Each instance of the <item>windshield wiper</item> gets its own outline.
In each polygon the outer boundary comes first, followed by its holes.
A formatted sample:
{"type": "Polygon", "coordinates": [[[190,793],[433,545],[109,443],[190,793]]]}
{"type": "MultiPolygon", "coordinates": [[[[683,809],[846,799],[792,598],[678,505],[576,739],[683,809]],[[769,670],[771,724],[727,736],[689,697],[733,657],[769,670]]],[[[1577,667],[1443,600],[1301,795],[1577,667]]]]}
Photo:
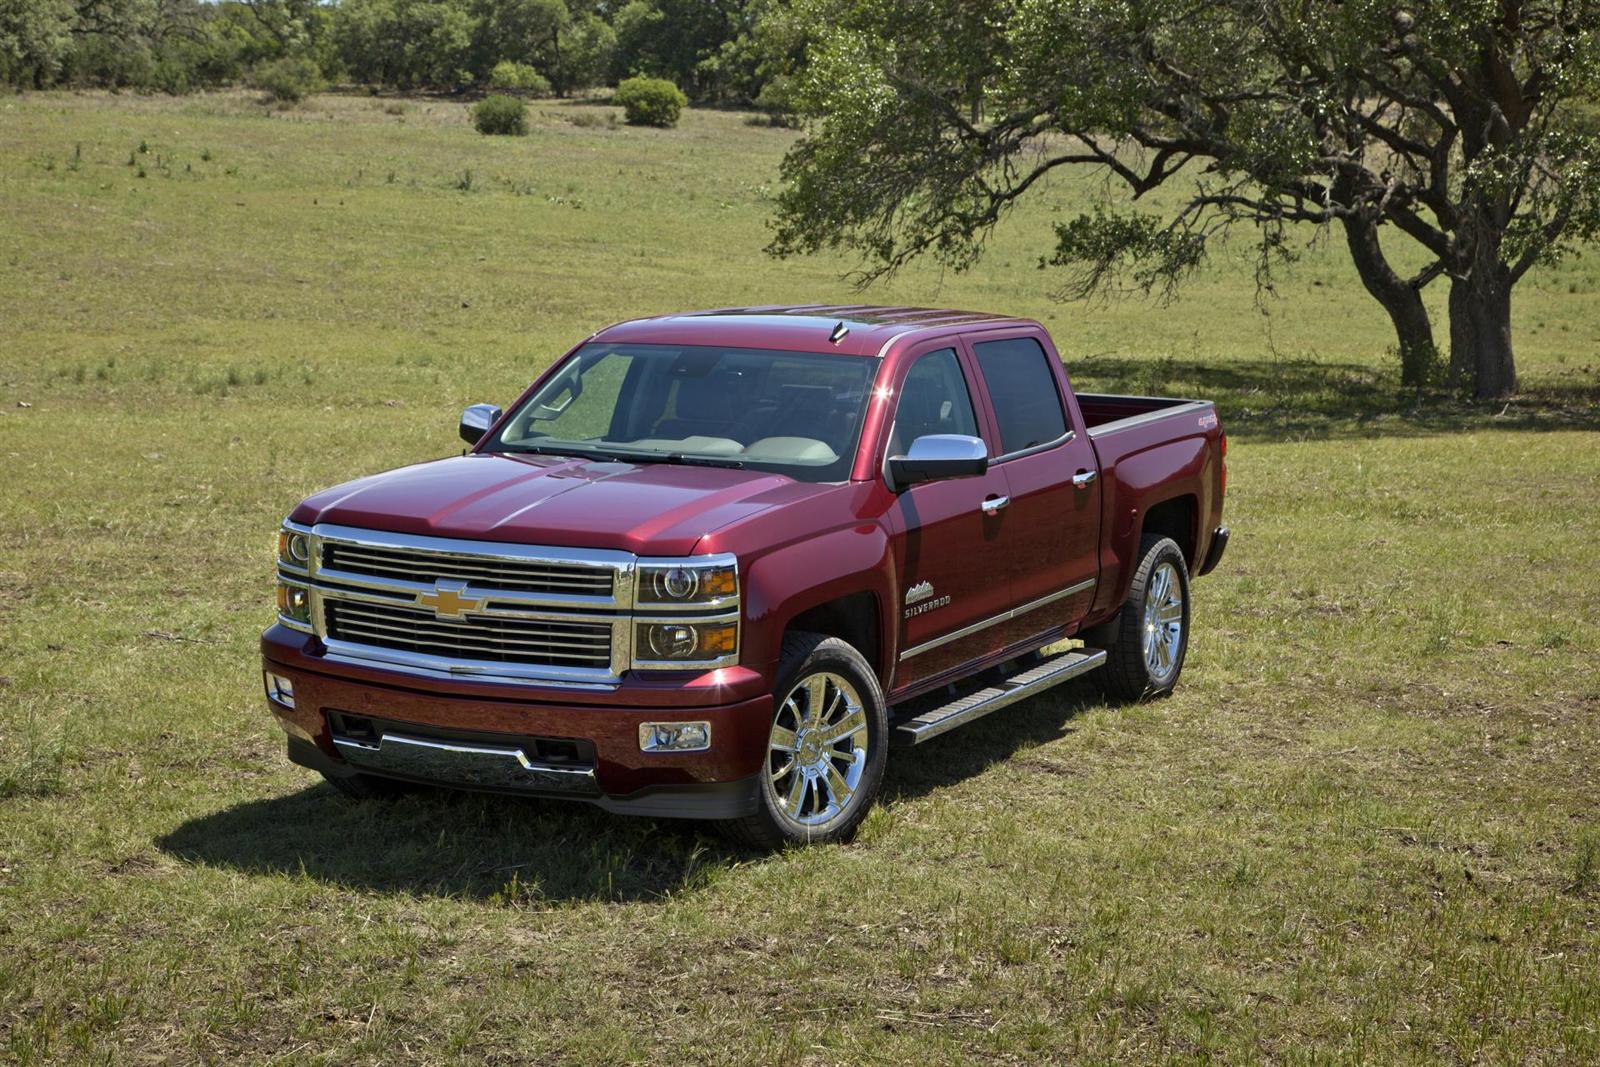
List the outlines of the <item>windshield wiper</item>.
{"type": "Polygon", "coordinates": [[[738,458],[645,450],[635,450],[605,446],[578,447],[563,445],[518,444],[504,447],[508,451],[533,453],[542,455],[569,456],[597,460],[617,460],[640,463],[655,463],[742,469],[746,463],[738,458]]]}
{"type": "Polygon", "coordinates": [[[555,447],[540,445],[523,444],[509,445],[501,444],[501,450],[510,453],[527,453],[551,456],[587,459],[598,459],[607,458],[607,454],[596,450],[567,446],[555,447]]]}
{"type": "Polygon", "coordinates": [[[666,462],[684,465],[741,469],[745,467],[745,461],[736,458],[706,455],[689,455],[678,453],[667,454],[666,462]]]}

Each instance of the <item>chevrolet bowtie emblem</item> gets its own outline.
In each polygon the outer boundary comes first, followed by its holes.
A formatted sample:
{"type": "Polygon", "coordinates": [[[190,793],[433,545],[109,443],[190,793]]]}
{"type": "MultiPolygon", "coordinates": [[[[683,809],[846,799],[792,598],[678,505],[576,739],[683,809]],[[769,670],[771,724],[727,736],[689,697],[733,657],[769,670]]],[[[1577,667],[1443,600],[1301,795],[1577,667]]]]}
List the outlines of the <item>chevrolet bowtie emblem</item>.
{"type": "Polygon", "coordinates": [[[484,603],[483,599],[464,595],[465,582],[449,581],[437,581],[432,592],[418,594],[416,602],[420,607],[431,609],[438,618],[460,618],[469,612],[481,609],[484,603]]]}

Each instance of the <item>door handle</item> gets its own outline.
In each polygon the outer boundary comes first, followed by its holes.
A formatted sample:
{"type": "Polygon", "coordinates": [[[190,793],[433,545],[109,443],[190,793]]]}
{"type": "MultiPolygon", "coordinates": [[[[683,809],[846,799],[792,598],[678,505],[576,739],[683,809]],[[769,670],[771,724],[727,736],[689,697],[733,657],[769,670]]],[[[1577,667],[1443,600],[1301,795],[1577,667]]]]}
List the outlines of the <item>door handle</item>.
{"type": "Polygon", "coordinates": [[[991,496],[981,501],[980,510],[986,515],[993,516],[1010,504],[1009,496],[991,496]]]}
{"type": "Polygon", "coordinates": [[[1086,490],[1097,478],[1099,472],[1091,470],[1081,470],[1073,476],[1072,481],[1074,488],[1078,490],[1086,490]]]}

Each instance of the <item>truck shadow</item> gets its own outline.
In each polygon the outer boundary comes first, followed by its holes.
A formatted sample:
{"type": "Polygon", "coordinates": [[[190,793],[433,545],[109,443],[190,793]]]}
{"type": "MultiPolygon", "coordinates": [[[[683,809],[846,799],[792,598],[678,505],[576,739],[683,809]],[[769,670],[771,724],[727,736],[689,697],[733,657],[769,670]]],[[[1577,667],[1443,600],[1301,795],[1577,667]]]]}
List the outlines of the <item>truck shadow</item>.
{"type": "MultiPolygon", "coordinates": [[[[322,783],[280,796],[248,801],[189,820],[156,842],[160,849],[183,861],[263,875],[305,877],[360,890],[469,898],[513,905],[545,906],[588,901],[657,901],[702,887],[736,865],[765,858],[728,842],[701,824],[617,817],[579,804],[428,789],[393,801],[354,802],[322,783]]],[[[1067,735],[1077,712],[1099,700],[1092,690],[1074,683],[1009,708],[948,738],[891,754],[882,802],[892,806],[971,778],[1023,748],[1067,735]]]]}
{"type": "Polygon", "coordinates": [[[513,905],[546,905],[575,902],[656,900],[699,885],[748,855],[693,823],[617,818],[579,804],[428,789],[390,801],[353,802],[323,783],[285,795],[246,802],[192,819],[157,841],[157,846],[180,860],[258,874],[305,877],[362,890],[473,898],[513,905]]]}
{"type": "Polygon", "coordinates": [[[1099,706],[1105,698],[1087,682],[1078,679],[1032,697],[917,747],[891,751],[881,803],[891,807],[980,775],[994,765],[1011,759],[1019,750],[1062,738],[1076,731],[1073,721],[1086,708],[1099,706]]]}

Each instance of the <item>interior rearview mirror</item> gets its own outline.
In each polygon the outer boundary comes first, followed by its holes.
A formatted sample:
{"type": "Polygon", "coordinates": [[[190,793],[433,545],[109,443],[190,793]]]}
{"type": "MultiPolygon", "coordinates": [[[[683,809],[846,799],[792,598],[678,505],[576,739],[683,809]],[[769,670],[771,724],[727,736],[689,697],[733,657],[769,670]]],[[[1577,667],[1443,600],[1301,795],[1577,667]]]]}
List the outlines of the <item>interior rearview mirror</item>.
{"type": "Polygon", "coordinates": [[[901,491],[915,484],[952,478],[980,475],[986,472],[988,464],[988,448],[980,438],[967,435],[948,434],[918,436],[912,443],[906,455],[890,457],[887,463],[889,478],[895,491],[901,491]]]}
{"type": "Polygon", "coordinates": [[[491,404],[479,403],[468,406],[462,413],[459,426],[460,437],[470,444],[476,444],[501,417],[503,409],[491,404]]]}

